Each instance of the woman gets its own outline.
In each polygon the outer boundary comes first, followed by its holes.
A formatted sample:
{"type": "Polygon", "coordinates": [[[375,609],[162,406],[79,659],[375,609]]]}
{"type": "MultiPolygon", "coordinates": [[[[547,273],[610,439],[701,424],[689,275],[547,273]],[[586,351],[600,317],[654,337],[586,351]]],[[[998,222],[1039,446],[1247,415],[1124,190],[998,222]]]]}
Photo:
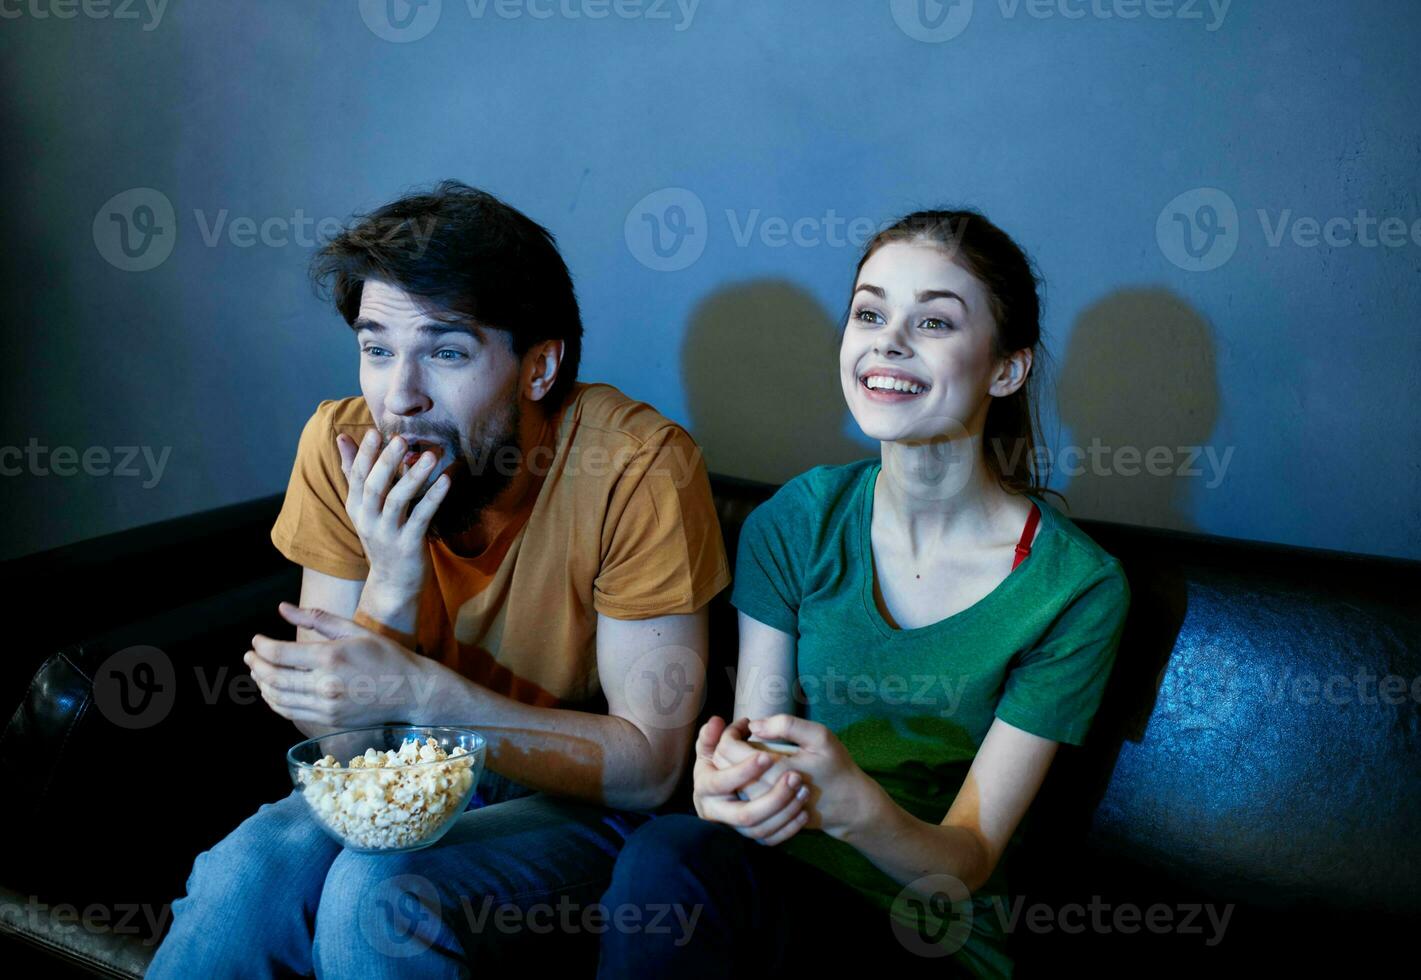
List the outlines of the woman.
{"type": "Polygon", "coordinates": [[[1121,566],[1043,499],[1028,382],[1040,342],[1038,286],[1027,257],[1008,236],[975,211],[911,213],[872,239],[859,263],[840,353],[840,380],[849,409],[865,434],[881,442],[880,458],[815,468],[790,481],[748,518],[741,535],[732,602],[739,612],[740,650],[734,725],[714,717],[700,730],[694,774],[696,814],[663,816],[644,825],[629,838],[604,901],[609,906],[669,904],[700,913],[690,935],[610,932],[602,938],[602,976],[745,976],[842,956],[843,944],[890,967],[985,976],[1010,976],[1012,965],[999,912],[1010,915],[1003,859],[1060,743],[1083,742],[1112,666],[1130,597],[1121,566]],[[751,739],[794,743],[793,755],[758,750],[751,739]]]}

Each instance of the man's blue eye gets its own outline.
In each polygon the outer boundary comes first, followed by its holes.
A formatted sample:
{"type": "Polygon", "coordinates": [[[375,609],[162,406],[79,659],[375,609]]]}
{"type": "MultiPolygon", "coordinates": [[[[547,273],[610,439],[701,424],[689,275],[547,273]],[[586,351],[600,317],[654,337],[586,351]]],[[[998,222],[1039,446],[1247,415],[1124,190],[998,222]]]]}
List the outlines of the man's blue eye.
{"type": "MultiPolygon", "coordinates": [[[[467,357],[463,352],[451,349],[442,349],[435,354],[438,359],[455,360],[467,357]],[[439,355],[452,354],[454,358],[440,358],[439,355]]],[[[387,352],[382,348],[372,345],[362,349],[363,353],[373,356],[378,356],[387,352]]]]}

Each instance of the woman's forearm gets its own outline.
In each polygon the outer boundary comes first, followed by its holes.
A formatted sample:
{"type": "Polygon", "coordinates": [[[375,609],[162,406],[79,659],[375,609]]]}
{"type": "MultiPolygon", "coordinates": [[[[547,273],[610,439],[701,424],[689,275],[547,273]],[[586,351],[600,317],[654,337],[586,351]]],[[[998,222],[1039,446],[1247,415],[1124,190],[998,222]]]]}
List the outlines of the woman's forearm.
{"type": "Polygon", "coordinates": [[[986,848],[979,837],[966,828],[930,823],[919,819],[905,810],[881,788],[865,811],[865,817],[838,837],[855,848],[892,879],[905,886],[929,875],[950,875],[963,883],[969,891],[974,891],[986,881],[990,873],[986,848]]]}

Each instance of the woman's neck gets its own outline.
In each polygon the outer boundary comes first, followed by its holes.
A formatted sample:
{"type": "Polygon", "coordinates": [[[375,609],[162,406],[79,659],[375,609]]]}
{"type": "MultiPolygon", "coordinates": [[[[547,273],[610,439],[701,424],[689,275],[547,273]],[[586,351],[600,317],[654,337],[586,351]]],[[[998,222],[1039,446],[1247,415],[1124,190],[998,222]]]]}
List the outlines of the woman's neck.
{"type": "Polygon", "coordinates": [[[880,530],[900,539],[912,555],[928,554],[942,546],[956,549],[994,540],[1000,535],[1011,502],[986,464],[979,436],[964,436],[958,439],[927,442],[881,442],[882,465],[875,488],[874,519],[880,530]]]}

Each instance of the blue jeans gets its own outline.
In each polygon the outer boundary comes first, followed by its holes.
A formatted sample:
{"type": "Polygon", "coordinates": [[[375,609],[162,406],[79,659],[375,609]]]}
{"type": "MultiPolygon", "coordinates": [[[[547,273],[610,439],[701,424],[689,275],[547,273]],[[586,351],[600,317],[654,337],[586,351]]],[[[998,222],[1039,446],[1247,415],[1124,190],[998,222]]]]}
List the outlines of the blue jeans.
{"type": "Polygon", "coordinates": [[[970,977],[957,957],[933,958],[914,953],[894,931],[889,916],[843,882],[777,848],[760,845],[730,827],[686,814],[668,814],[642,826],[628,839],[616,863],[612,882],[602,901],[609,909],[642,909],[646,923],[667,906],[679,913],[663,916],[672,928],[608,931],[603,935],[597,975],[602,980],[670,976],[680,980],[839,975],[849,968],[873,964],[873,973],[885,977],[970,977]],[[692,930],[675,928],[679,921],[694,921],[692,930]]]}
{"type": "Polygon", "coordinates": [[[545,968],[590,975],[595,968],[599,935],[586,913],[606,889],[622,843],[651,814],[614,810],[534,792],[486,769],[468,809],[437,844],[412,852],[373,855],[344,850],[317,825],[297,790],[280,801],[264,804],[225,838],[196,858],[183,897],[173,902],[171,928],[155,954],[146,978],[325,976],[355,980],[386,977],[468,977],[476,970],[491,975],[545,968]]]}

